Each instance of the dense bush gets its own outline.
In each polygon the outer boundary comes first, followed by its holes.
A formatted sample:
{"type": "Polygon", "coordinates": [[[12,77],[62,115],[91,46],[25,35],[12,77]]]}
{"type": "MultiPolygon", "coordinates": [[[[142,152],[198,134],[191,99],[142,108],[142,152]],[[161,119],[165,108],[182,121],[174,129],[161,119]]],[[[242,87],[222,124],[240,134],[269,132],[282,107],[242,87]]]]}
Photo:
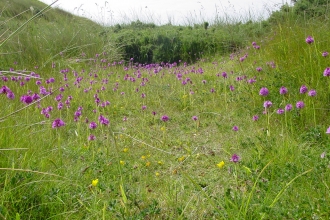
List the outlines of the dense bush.
{"type": "Polygon", "coordinates": [[[200,24],[195,24],[194,27],[188,26],[177,26],[169,25],[157,26],[151,23],[145,24],[139,21],[135,21],[128,25],[114,25],[106,34],[116,42],[117,47],[121,48],[126,61],[133,57],[135,61],[142,63],[159,62],[176,62],[179,60],[184,60],[189,62],[193,62],[205,55],[225,54],[230,53],[245,45],[249,38],[253,36],[259,36],[267,30],[268,24],[264,21],[260,23],[249,21],[245,23],[238,22],[226,25],[221,23],[210,26],[208,22],[200,24]]]}

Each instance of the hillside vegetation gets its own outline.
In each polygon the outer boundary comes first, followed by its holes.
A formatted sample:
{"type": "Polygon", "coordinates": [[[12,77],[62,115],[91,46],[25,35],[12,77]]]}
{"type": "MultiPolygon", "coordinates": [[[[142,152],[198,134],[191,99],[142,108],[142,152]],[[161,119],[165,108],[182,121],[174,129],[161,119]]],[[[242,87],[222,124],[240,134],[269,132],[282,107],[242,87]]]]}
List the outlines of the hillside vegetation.
{"type": "MultiPolygon", "coordinates": [[[[256,219],[329,219],[330,146],[330,66],[329,15],[327,2],[301,0],[292,6],[284,5],[266,20],[258,22],[249,21],[230,23],[213,22],[180,27],[171,25],[158,26],[133,20],[130,24],[119,24],[112,27],[102,27],[83,18],[75,17],[57,9],[47,10],[1,45],[0,103],[0,218],[5,219],[256,219]]],[[[1,40],[8,36],[45,6],[35,1],[19,0],[0,4],[2,11],[1,40]]]]}
{"type": "MultiPolygon", "coordinates": [[[[169,62],[178,62],[178,60],[184,60],[188,62],[193,62],[205,55],[223,55],[237,50],[248,42],[249,38],[262,35],[268,28],[270,23],[263,21],[255,23],[250,21],[245,24],[238,22],[231,24],[218,20],[212,25],[206,22],[192,26],[175,26],[170,24],[157,27],[154,23],[143,23],[139,21],[133,21],[129,24],[120,24],[110,27],[103,27],[87,19],[70,14],[56,8],[42,13],[21,31],[2,46],[2,68],[9,68],[11,63],[18,62],[27,67],[33,67],[33,65],[44,66],[55,60],[73,58],[83,60],[92,56],[97,53],[106,52],[109,59],[116,60],[134,58],[136,62],[142,63],[169,62]],[[87,56],[82,56],[82,51],[87,56]]],[[[8,36],[33,15],[37,14],[45,5],[38,1],[24,0],[2,1],[0,7],[3,12],[0,18],[2,38],[8,36]]]]}
{"type": "Polygon", "coordinates": [[[48,9],[42,13],[38,13],[47,6],[39,1],[23,0],[13,0],[9,1],[0,1],[0,8],[1,12],[0,21],[0,28],[1,38],[4,39],[12,34],[18,28],[34,15],[38,15],[37,18],[30,22],[18,33],[11,37],[5,44],[1,46],[1,56],[0,65],[1,69],[6,70],[12,67],[14,62],[19,63],[23,70],[25,68],[31,69],[35,66],[45,67],[46,65],[51,66],[51,62],[55,60],[82,59],[87,58],[82,55],[82,52],[91,54],[95,54],[99,52],[108,52],[108,57],[115,58],[110,56],[117,56],[118,52],[116,50],[106,38],[102,37],[103,27],[85,18],[75,16],[62,10],[57,8],[53,9],[48,9]]]}

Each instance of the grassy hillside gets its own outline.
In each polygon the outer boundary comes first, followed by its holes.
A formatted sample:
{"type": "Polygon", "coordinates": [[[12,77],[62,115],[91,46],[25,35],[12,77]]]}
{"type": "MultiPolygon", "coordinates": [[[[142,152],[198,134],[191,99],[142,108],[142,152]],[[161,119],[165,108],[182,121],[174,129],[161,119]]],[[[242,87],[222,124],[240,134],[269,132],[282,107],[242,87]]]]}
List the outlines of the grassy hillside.
{"type": "MultiPolygon", "coordinates": [[[[137,62],[134,57],[125,61],[111,57],[103,52],[107,41],[95,52],[75,38],[69,43],[79,47],[60,56],[38,57],[33,65],[42,66],[49,61],[45,68],[26,72],[1,71],[0,100],[2,104],[0,110],[0,218],[9,219],[329,219],[330,145],[330,81],[329,39],[330,27],[326,12],[318,16],[305,17],[295,8],[284,6],[267,21],[267,31],[254,35],[259,29],[248,29],[241,47],[229,54],[221,55],[205,54],[195,62],[185,60],[173,62],[145,63],[137,62]]],[[[24,69],[30,65],[22,53],[21,58],[16,54],[8,54],[6,59],[22,59],[16,64],[15,69],[24,69]]],[[[41,17],[29,23],[44,29],[49,23],[41,17]]],[[[63,50],[63,43],[53,44],[55,54],[63,50]]],[[[43,32],[35,32],[30,38],[43,39],[43,32]]],[[[91,35],[80,35],[88,44],[96,42],[88,39],[91,35]]],[[[36,41],[31,41],[31,51],[39,47],[36,41]]],[[[16,35],[16,40],[29,29],[28,25],[25,30],[16,35]]],[[[187,37],[188,27],[182,30],[182,37],[187,37]]],[[[119,27],[111,27],[102,34],[109,37],[109,30],[119,27]]],[[[129,28],[123,27],[118,33],[129,32],[129,28]]],[[[57,29],[49,29],[49,36],[54,32],[58,34],[57,29]]],[[[232,25],[223,28],[235,30],[232,25]]],[[[175,30],[181,27],[171,27],[167,30],[175,30]]],[[[12,40],[8,45],[13,45],[17,41],[12,40]]],[[[261,22],[249,24],[258,26],[261,22]]],[[[37,57],[41,51],[34,51],[37,57]]]]}
{"type": "MultiPolygon", "coordinates": [[[[175,26],[170,24],[158,26],[151,22],[145,24],[139,21],[133,21],[128,24],[119,24],[109,27],[103,27],[87,19],[75,16],[56,8],[47,10],[31,22],[8,42],[1,47],[1,56],[3,57],[1,66],[8,70],[14,62],[20,63],[28,69],[38,64],[44,66],[55,60],[60,60],[64,58],[73,58],[83,60],[87,58],[81,56],[82,50],[89,59],[97,53],[107,52],[107,58],[113,61],[122,59],[129,61],[132,57],[138,63],[175,62],[183,60],[191,63],[206,55],[223,55],[236,51],[247,43],[251,37],[260,36],[270,29],[270,23],[266,21],[255,22],[249,21],[245,23],[238,21],[224,21],[218,20],[210,23],[206,22],[189,26],[175,26]]],[[[24,0],[15,0],[11,1],[4,1],[0,3],[3,12],[0,18],[1,26],[0,33],[4,39],[8,36],[27,20],[41,11],[46,5],[38,1],[24,0]]]]}
{"type": "Polygon", "coordinates": [[[87,56],[93,56],[97,53],[106,52],[108,57],[119,55],[108,39],[102,38],[103,27],[87,19],[70,14],[57,8],[53,9],[48,9],[42,13],[37,14],[47,6],[39,1],[23,0],[13,0],[11,1],[0,1],[0,8],[2,11],[0,19],[0,28],[1,38],[4,39],[9,36],[26,21],[35,15],[40,15],[35,19],[29,23],[17,34],[10,38],[11,39],[1,46],[1,58],[0,65],[3,70],[7,70],[14,67],[14,63],[19,64],[23,68],[31,69],[35,66],[44,67],[51,67],[51,62],[55,60],[80,59],[86,59],[87,56]],[[82,56],[83,50],[86,55],[82,56]]]}

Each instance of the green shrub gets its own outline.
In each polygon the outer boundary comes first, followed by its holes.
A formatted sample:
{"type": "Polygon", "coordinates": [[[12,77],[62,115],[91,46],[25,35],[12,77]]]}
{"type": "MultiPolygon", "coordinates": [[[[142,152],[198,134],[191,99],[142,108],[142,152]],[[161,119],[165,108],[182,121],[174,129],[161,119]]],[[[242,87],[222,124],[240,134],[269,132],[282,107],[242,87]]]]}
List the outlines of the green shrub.
{"type": "Polygon", "coordinates": [[[151,24],[142,24],[139,20],[128,25],[117,25],[110,27],[110,31],[107,32],[108,38],[112,38],[116,44],[116,47],[121,48],[125,60],[132,58],[137,62],[143,63],[158,62],[175,62],[182,60],[189,62],[194,62],[204,55],[225,54],[233,52],[246,43],[248,37],[261,35],[267,27],[265,21],[262,26],[258,23],[223,25],[218,25],[209,26],[208,21],[201,24],[196,24],[193,28],[189,26],[175,26],[171,25],[155,26],[151,24]],[[247,35],[244,33],[251,32],[247,35]]]}

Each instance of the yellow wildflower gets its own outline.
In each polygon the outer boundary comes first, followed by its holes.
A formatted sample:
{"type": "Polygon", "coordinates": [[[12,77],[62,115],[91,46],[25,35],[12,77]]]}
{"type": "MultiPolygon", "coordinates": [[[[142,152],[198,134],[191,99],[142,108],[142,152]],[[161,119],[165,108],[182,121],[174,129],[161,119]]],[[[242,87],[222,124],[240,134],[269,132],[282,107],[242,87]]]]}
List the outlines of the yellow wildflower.
{"type": "Polygon", "coordinates": [[[185,158],[185,156],[183,156],[177,159],[179,160],[177,161],[182,162],[185,158]]]}
{"type": "Polygon", "coordinates": [[[141,155],[141,159],[144,159],[142,160],[146,159],[146,157],[144,154],[142,157],[141,155]]]}
{"type": "Polygon", "coordinates": [[[161,161],[156,162],[160,165],[162,165],[164,163],[161,161]]]}
{"type": "Polygon", "coordinates": [[[165,131],[166,128],[163,126],[163,128],[162,126],[160,130],[162,131],[165,131]]]}
{"type": "Polygon", "coordinates": [[[94,186],[94,187],[98,184],[99,180],[97,179],[93,180],[92,181],[92,186],[94,186]]]}
{"type": "Polygon", "coordinates": [[[125,152],[128,152],[128,148],[124,148],[123,151],[123,152],[127,153],[125,152]]]}
{"type": "Polygon", "coordinates": [[[146,164],[146,167],[149,167],[151,164],[152,163],[148,161],[146,164]]]}
{"type": "Polygon", "coordinates": [[[220,168],[223,168],[224,164],[225,165],[224,161],[222,161],[216,165],[220,168]]]}
{"type": "Polygon", "coordinates": [[[159,172],[155,172],[155,175],[158,176],[161,174],[159,172]]]}
{"type": "Polygon", "coordinates": [[[123,165],[125,164],[125,161],[120,160],[120,164],[123,165]]]}

